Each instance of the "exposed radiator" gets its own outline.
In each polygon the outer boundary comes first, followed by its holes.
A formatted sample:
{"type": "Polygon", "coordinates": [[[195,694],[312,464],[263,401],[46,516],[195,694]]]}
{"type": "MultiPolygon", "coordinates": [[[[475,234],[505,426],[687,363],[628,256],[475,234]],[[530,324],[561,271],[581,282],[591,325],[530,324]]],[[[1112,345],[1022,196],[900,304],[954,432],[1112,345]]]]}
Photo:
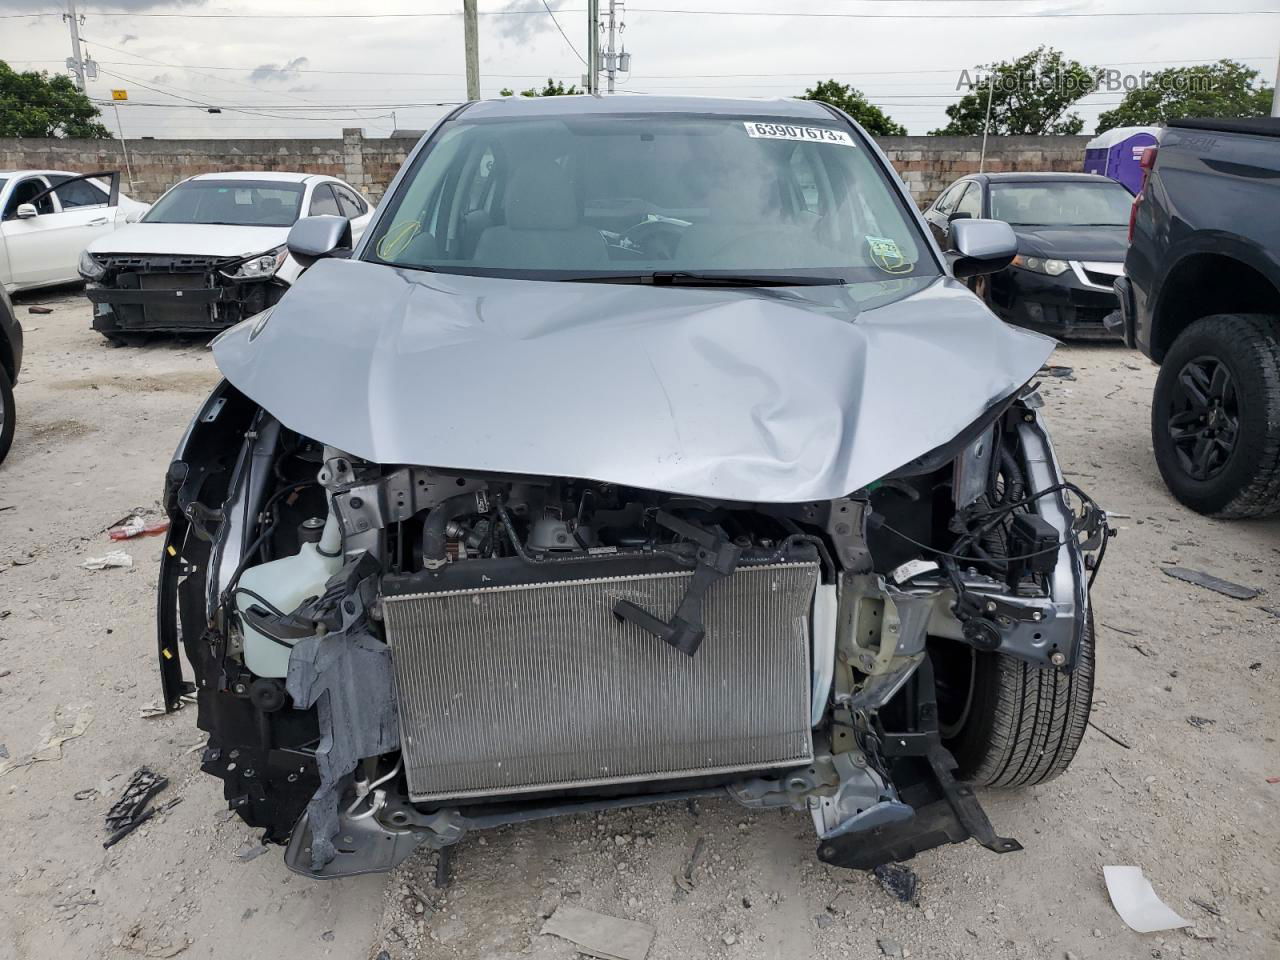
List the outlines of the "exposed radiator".
{"type": "Polygon", "coordinates": [[[666,619],[675,611],[691,573],[681,572],[483,588],[384,598],[384,617],[395,668],[404,763],[412,800],[456,799],[800,765],[811,760],[809,619],[818,573],[817,563],[787,563],[741,569],[711,587],[703,607],[708,635],[693,658],[612,615],[614,600],[625,597],[666,619]]]}

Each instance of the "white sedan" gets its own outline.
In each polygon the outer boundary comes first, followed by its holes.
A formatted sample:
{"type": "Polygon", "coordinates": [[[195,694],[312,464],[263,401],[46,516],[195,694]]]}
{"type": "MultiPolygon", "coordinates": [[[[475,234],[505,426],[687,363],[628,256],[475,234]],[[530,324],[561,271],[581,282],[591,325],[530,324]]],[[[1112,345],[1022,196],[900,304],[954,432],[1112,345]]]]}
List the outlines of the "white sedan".
{"type": "Polygon", "coordinates": [[[77,266],[81,252],[88,244],[147,212],[148,206],[118,193],[118,173],[77,174],[64,171],[19,170],[0,172],[0,284],[8,292],[79,281],[77,266]]]}
{"type": "Polygon", "coordinates": [[[284,246],[291,226],[301,217],[327,215],[349,220],[353,245],[372,218],[372,205],[349,184],[331,176],[301,173],[245,171],[196,175],[177,184],[159,198],[142,219],[88,245],[81,258],[80,269],[89,299],[94,303],[93,328],[115,342],[128,343],[151,333],[179,333],[221,330],[274,304],[302,270],[284,246]]]}

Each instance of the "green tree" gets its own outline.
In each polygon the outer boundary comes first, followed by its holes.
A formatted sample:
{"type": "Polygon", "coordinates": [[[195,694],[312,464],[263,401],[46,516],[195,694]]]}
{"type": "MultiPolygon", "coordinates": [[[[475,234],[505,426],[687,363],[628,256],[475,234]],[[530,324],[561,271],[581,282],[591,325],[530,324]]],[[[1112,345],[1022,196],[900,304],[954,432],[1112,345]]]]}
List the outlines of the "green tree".
{"type": "Polygon", "coordinates": [[[871,134],[885,136],[906,136],[906,128],[895,122],[878,107],[869,102],[863,93],[852,86],[831,79],[816,83],[814,87],[806,90],[800,99],[819,101],[841,109],[852,117],[871,134]]]}
{"type": "Polygon", "coordinates": [[[1078,134],[1083,128],[1083,121],[1078,114],[1067,112],[1080,98],[1093,90],[1102,74],[1101,69],[1064,59],[1060,51],[1042,46],[1012,61],[1005,61],[980,68],[971,76],[967,70],[961,72],[960,85],[968,85],[970,92],[946,108],[949,124],[930,133],[934,135],[979,135],[983,133],[989,94],[991,99],[989,132],[998,135],[1078,134]]]}
{"type": "Polygon", "coordinates": [[[1272,100],[1272,89],[1265,86],[1258,71],[1232,60],[1224,59],[1214,64],[1179,67],[1139,75],[1140,85],[1127,93],[1116,109],[1100,113],[1097,130],[1098,134],[1114,127],[1152,125],[1183,117],[1243,117],[1268,116],[1272,100]]]}
{"type": "Polygon", "coordinates": [[[84,93],[80,92],[69,77],[34,71],[16,72],[5,61],[0,61],[0,137],[44,138],[57,136],[75,138],[109,138],[110,134],[106,127],[95,121],[100,112],[84,93]]]}
{"type": "MultiPolygon", "coordinates": [[[[563,82],[548,78],[545,86],[540,91],[536,88],[530,88],[521,92],[520,97],[535,97],[577,95],[583,92],[574,85],[566,87],[563,82]]],[[[510,88],[504,88],[500,90],[500,96],[508,97],[514,95],[514,91],[510,88]]]]}

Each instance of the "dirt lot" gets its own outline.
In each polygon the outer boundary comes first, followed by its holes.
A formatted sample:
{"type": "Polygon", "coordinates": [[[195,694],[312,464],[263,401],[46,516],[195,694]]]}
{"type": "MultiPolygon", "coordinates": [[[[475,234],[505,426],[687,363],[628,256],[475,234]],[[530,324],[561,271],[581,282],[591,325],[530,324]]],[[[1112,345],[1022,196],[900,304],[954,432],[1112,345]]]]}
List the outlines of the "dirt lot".
{"type": "Polygon", "coordinates": [[[1095,593],[1099,630],[1099,675],[1094,724],[1071,771],[1055,783],[1018,793],[983,796],[998,831],[1021,839],[1027,850],[1000,858],[971,844],[932,851],[911,863],[921,880],[916,904],[899,904],[872,878],[819,865],[808,816],[790,812],[756,815],[723,801],[587,817],[506,829],[466,842],[455,854],[451,886],[433,889],[434,855],[420,853],[395,875],[318,884],[287,872],[276,849],[247,861],[237,857],[254,835],[224,809],[219,782],[197,773],[199,737],[191,711],[149,720],[138,712],[158,696],[152,609],[159,541],[129,541],[133,569],[85,570],[79,564],[112,548],[103,528],[136,507],[154,505],[172,448],[217,373],[204,345],[170,343],[114,350],[89,330],[87,305],[75,291],[19,299],[28,355],[17,390],[20,421],[12,454],[0,473],[0,738],[12,765],[0,777],[0,842],[5,853],[0,895],[0,956],[25,958],[238,957],[433,958],[572,957],[572,946],[537,931],[558,903],[577,904],[656,926],[650,958],[1020,958],[1277,957],[1280,951],[1280,787],[1266,780],[1280,775],[1280,521],[1225,524],[1198,517],[1173,502],[1158,479],[1149,449],[1147,417],[1154,367],[1115,345],[1060,348],[1054,362],[1074,367],[1076,380],[1047,379],[1045,391],[1064,468],[1116,515],[1120,529],[1095,593]],[[1187,931],[1140,936],[1125,928],[1107,900],[1101,866],[1138,863],[1167,903],[1195,924],[1187,931]],[[143,763],[168,775],[182,803],[104,852],[102,817],[130,773],[143,763]],[[1174,561],[1267,591],[1258,600],[1234,600],[1165,576],[1160,565],[1174,561]],[[54,758],[23,765],[52,732],[82,732],[54,758]],[[702,854],[688,889],[673,882],[702,838],[702,854]],[[33,303],[51,303],[50,315],[28,315],[33,303]]]}

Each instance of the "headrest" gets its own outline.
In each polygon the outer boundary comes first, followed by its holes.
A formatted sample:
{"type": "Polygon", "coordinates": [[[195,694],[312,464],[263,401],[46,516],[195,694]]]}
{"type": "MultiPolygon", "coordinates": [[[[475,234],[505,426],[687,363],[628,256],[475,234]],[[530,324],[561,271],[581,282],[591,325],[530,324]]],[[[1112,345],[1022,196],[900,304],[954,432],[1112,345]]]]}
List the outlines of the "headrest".
{"type": "Polygon", "coordinates": [[[545,160],[525,164],[515,171],[506,189],[504,206],[507,226],[513,229],[567,230],[579,225],[580,213],[572,184],[563,169],[553,161],[545,160]]]}

